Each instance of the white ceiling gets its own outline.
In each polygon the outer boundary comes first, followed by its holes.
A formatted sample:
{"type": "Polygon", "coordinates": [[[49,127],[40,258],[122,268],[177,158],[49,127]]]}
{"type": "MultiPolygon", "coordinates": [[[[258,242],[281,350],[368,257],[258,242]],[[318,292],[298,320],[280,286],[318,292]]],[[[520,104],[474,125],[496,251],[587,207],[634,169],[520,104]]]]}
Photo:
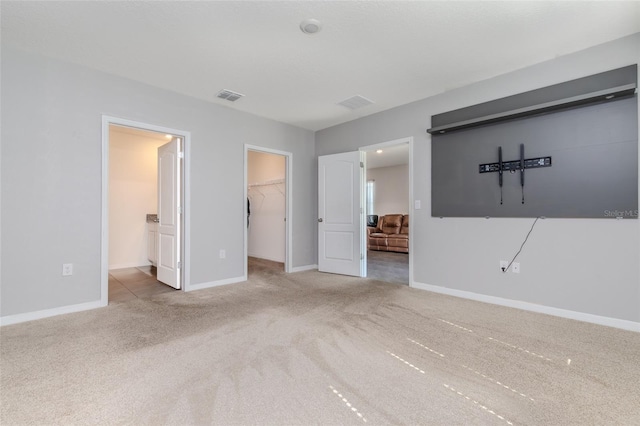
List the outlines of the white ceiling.
{"type": "Polygon", "coordinates": [[[337,2],[315,1],[219,1],[109,2],[103,1],[35,2],[2,0],[1,7],[2,44],[62,59],[311,130],[318,130],[592,46],[640,31],[640,2],[527,2],[347,1],[337,2]],[[358,94],[372,100],[374,104],[352,111],[336,103],[358,94]],[[317,18],[324,26],[319,33],[309,36],[300,31],[299,23],[306,18],[317,18]],[[215,98],[220,89],[228,89],[247,95],[234,103],[215,98]]]}
{"type": "Polygon", "coordinates": [[[132,127],[115,125],[111,124],[110,127],[110,131],[118,133],[122,133],[130,135],[142,137],[148,139],[150,139],[167,142],[170,140],[165,133],[156,132],[132,127]]]}
{"type": "Polygon", "coordinates": [[[367,169],[370,169],[382,167],[387,167],[401,165],[405,165],[409,163],[409,143],[402,143],[400,144],[384,147],[383,147],[381,153],[377,153],[376,150],[366,151],[366,163],[367,169]]]}

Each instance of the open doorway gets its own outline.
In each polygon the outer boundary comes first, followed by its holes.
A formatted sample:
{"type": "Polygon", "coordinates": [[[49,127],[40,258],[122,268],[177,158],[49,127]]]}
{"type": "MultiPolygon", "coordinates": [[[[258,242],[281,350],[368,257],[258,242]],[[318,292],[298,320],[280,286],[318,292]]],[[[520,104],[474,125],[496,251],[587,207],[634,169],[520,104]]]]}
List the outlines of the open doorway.
{"type": "Polygon", "coordinates": [[[254,270],[262,270],[267,269],[277,272],[287,272],[290,264],[289,254],[290,238],[290,225],[288,221],[290,205],[290,192],[289,171],[292,154],[248,145],[245,148],[246,218],[245,246],[246,256],[246,270],[247,275],[254,270]]]}
{"type": "Polygon", "coordinates": [[[365,233],[367,251],[366,260],[367,277],[384,281],[410,285],[410,214],[411,209],[410,196],[410,141],[399,141],[362,148],[366,154],[365,204],[367,224],[367,229],[365,233]]]}
{"type": "Polygon", "coordinates": [[[185,224],[182,213],[185,205],[185,170],[184,159],[185,137],[172,130],[105,116],[103,120],[103,164],[102,251],[102,288],[101,301],[103,305],[139,298],[149,298],[161,293],[185,288],[184,270],[185,224]]]}
{"type": "Polygon", "coordinates": [[[158,194],[158,148],[168,143],[173,136],[125,126],[109,125],[109,303],[115,303],[162,293],[174,289],[157,281],[157,216],[158,194]]]}

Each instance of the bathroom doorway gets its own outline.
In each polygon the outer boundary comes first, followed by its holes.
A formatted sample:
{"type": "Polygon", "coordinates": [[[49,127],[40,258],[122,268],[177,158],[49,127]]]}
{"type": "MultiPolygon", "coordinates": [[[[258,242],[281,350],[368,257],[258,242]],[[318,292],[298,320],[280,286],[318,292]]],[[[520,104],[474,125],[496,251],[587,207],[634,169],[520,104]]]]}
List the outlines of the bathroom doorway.
{"type": "Polygon", "coordinates": [[[103,115],[102,219],[101,280],[101,305],[107,305],[111,299],[121,301],[127,298],[151,297],[157,293],[172,291],[177,288],[188,291],[188,215],[183,214],[188,208],[188,159],[189,133],[176,130],[103,115]]]}

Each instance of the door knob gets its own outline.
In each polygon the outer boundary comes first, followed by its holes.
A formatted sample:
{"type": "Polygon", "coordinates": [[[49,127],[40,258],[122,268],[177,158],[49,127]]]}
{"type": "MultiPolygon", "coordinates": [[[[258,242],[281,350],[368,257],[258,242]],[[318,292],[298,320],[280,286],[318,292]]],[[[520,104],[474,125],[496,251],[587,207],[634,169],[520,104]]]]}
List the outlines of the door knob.
{"type": "Polygon", "coordinates": [[[324,219],[320,218],[319,217],[318,222],[323,222],[323,220],[324,219]]]}

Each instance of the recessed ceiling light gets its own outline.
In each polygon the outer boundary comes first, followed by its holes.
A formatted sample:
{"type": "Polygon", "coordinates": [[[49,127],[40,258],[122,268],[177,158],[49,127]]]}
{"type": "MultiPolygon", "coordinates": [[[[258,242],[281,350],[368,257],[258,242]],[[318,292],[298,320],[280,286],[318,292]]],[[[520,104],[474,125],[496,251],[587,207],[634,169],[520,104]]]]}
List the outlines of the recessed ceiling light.
{"type": "Polygon", "coordinates": [[[380,154],[384,151],[382,149],[378,149],[377,151],[376,149],[376,153],[380,154]]]}
{"type": "Polygon", "coordinates": [[[300,28],[303,33],[308,34],[314,34],[320,31],[322,27],[320,22],[316,19],[310,18],[311,19],[306,19],[301,22],[300,24],[300,28]]]}

